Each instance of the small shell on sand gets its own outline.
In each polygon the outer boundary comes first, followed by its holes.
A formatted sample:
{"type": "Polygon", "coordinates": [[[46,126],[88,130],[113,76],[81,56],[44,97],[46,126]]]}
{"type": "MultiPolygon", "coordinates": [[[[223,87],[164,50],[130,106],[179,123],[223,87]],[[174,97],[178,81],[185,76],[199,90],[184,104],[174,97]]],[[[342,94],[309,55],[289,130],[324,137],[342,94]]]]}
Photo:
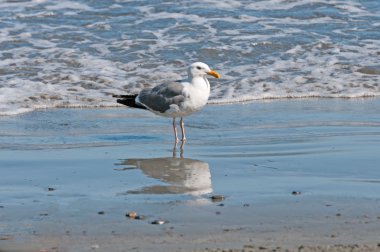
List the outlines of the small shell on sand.
{"type": "Polygon", "coordinates": [[[156,220],[152,222],[151,223],[151,224],[156,225],[161,225],[167,223],[165,221],[161,220],[156,220]]]}
{"type": "Polygon", "coordinates": [[[4,236],[0,236],[0,240],[4,240],[2,241],[7,240],[12,240],[13,238],[13,236],[11,235],[2,235],[4,236]]]}
{"type": "Polygon", "coordinates": [[[131,211],[132,212],[128,212],[126,215],[126,217],[131,218],[129,219],[144,220],[145,218],[145,216],[143,215],[137,215],[137,212],[131,211]]]}
{"type": "Polygon", "coordinates": [[[129,218],[134,219],[137,217],[137,213],[133,211],[129,212],[125,215],[129,218]]]}
{"type": "Polygon", "coordinates": [[[219,202],[224,200],[225,199],[224,195],[213,195],[212,197],[211,195],[211,200],[214,202],[219,202]]]}

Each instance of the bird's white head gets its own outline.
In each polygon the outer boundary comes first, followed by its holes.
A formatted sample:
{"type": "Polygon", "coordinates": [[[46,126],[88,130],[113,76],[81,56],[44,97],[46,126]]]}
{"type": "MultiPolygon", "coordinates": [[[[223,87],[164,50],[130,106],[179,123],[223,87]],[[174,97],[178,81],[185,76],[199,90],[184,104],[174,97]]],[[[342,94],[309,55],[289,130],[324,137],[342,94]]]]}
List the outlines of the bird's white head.
{"type": "Polygon", "coordinates": [[[207,64],[200,62],[196,62],[192,64],[191,64],[189,68],[188,73],[190,78],[199,77],[200,77],[204,78],[206,75],[210,75],[216,78],[220,78],[220,74],[215,71],[210,69],[210,68],[207,64]]]}

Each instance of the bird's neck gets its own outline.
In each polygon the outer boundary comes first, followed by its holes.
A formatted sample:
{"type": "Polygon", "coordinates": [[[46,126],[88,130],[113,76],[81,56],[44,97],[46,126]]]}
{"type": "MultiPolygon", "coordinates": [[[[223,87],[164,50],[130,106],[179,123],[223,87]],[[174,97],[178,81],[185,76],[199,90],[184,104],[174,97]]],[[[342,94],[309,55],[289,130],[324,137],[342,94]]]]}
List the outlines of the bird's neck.
{"type": "Polygon", "coordinates": [[[202,77],[200,76],[196,76],[189,80],[189,83],[195,87],[198,88],[202,88],[202,89],[206,88],[206,89],[210,90],[210,85],[208,80],[206,76],[202,77]]]}

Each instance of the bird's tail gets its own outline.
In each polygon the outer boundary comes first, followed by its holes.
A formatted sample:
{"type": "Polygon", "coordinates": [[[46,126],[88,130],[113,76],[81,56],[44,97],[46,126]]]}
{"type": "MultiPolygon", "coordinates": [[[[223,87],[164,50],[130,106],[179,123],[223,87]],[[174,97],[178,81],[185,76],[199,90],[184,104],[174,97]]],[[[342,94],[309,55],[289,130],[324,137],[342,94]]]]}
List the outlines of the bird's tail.
{"type": "Polygon", "coordinates": [[[129,107],[144,109],[146,109],[145,107],[137,103],[136,103],[135,99],[137,96],[137,94],[133,94],[135,95],[113,95],[114,98],[120,98],[118,99],[117,99],[117,103],[119,103],[129,107]]]}

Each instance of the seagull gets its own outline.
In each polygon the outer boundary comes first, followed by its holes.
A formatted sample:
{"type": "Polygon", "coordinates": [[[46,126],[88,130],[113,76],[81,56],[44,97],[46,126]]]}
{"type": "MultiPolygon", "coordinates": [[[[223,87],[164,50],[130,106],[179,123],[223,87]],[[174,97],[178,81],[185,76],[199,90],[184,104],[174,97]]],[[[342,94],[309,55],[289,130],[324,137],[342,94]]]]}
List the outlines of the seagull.
{"type": "Polygon", "coordinates": [[[183,117],[188,116],[202,109],[207,103],[210,93],[210,85],[206,75],[212,76],[216,78],[220,78],[220,74],[211,69],[207,64],[200,62],[194,62],[188,69],[188,79],[184,81],[171,82],[162,84],[150,89],[143,89],[139,94],[127,95],[115,95],[118,103],[135,108],[146,109],[157,115],[172,118],[173,130],[174,131],[175,143],[179,142],[176,124],[176,118],[180,116],[180,124],[182,136],[182,142],[186,141],[184,121],[183,117]]]}

